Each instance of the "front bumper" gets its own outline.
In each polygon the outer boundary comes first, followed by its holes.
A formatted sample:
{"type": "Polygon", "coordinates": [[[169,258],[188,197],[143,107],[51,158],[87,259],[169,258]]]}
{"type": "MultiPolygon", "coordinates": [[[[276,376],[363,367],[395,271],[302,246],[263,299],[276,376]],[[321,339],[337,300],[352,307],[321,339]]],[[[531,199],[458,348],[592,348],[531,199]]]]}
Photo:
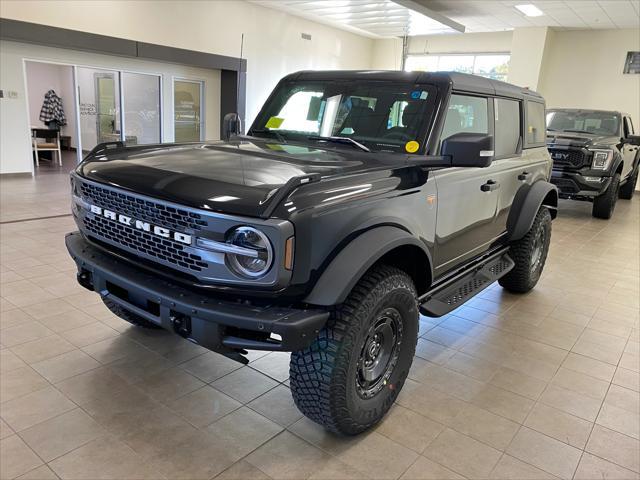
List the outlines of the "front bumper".
{"type": "Polygon", "coordinates": [[[242,299],[235,301],[213,297],[153,275],[122,260],[89,243],[78,231],[67,235],[65,241],[68,251],[78,266],[78,281],[84,287],[95,291],[126,309],[167,330],[172,331],[207,348],[218,351],[245,349],[281,351],[294,351],[306,348],[315,338],[328,319],[329,313],[325,310],[282,307],[273,305],[259,306],[249,304],[242,299]]]}
{"type": "Polygon", "coordinates": [[[604,193],[607,189],[611,181],[611,177],[604,175],[602,171],[589,170],[586,175],[581,172],[574,172],[559,170],[552,170],[551,183],[557,186],[561,196],[570,198],[573,197],[595,197],[604,193]],[[600,182],[588,181],[586,177],[599,178],[600,182]]]}

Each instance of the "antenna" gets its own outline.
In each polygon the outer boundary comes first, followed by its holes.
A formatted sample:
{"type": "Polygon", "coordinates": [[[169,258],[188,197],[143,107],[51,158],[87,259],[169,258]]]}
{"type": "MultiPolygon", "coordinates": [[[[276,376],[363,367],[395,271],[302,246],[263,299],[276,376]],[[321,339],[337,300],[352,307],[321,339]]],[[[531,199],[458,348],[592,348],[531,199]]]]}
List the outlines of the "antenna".
{"type": "MultiPolygon", "coordinates": [[[[239,111],[240,81],[242,70],[243,52],[244,36],[244,32],[241,35],[241,41],[240,52],[239,65],[237,77],[236,100],[236,109],[239,111]]],[[[236,112],[238,121],[240,124],[238,129],[241,134],[242,129],[241,124],[241,120],[238,113],[240,112],[236,112]]]]}

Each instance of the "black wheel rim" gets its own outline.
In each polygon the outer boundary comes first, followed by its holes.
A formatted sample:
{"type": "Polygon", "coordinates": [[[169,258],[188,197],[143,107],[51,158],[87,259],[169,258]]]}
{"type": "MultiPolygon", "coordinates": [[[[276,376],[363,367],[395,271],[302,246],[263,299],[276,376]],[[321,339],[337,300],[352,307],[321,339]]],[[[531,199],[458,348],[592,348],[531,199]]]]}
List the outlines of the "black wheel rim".
{"type": "Polygon", "coordinates": [[[362,344],[356,370],[356,387],[359,395],[366,399],[371,398],[381,391],[389,382],[390,377],[397,363],[403,334],[402,317],[398,310],[394,308],[387,308],[382,311],[372,323],[362,344]]]}
{"type": "Polygon", "coordinates": [[[531,268],[531,272],[536,272],[540,266],[542,262],[543,254],[545,243],[546,237],[546,233],[544,228],[540,228],[537,233],[534,240],[533,246],[531,268]]]}

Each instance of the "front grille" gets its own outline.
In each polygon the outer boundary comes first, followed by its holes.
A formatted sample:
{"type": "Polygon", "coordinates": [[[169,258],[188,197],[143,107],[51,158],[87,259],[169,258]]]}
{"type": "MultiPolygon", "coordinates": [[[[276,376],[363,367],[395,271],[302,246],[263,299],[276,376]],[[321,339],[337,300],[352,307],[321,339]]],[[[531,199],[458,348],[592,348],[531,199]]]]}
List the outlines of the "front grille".
{"type": "Polygon", "coordinates": [[[582,150],[571,150],[549,149],[549,151],[552,157],[555,167],[567,167],[576,169],[581,168],[589,161],[588,157],[582,150]]]}
{"type": "Polygon", "coordinates": [[[88,215],[84,219],[84,225],[88,232],[100,238],[105,239],[128,248],[180,267],[198,272],[209,267],[200,256],[186,252],[182,245],[173,241],[152,235],[148,233],[95,215],[92,219],[88,215]]]}
{"type": "Polygon", "coordinates": [[[197,232],[207,225],[200,214],[172,207],[161,203],[139,198],[117,191],[82,182],[80,186],[82,197],[94,205],[123,214],[160,226],[173,230],[182,231],[189,228],[197,232]]]}
{"type": "Polygon", "coordinates": [[[558,178],[552,177],[550,182],[557,186],[561,193],[572,194],[578,193],[580,190],[580,188],[573,180],[564,178],[558,178]]]}

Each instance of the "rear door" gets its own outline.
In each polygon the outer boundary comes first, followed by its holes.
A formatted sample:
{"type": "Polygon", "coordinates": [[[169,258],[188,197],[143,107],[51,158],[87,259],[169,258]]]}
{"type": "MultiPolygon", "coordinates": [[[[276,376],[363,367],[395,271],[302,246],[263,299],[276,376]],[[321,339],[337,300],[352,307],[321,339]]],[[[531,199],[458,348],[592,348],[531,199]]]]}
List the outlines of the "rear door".
{"type": "MultiPolygon", "coordinates": [[[[624,164],[623,166],[622,179],[627,178],[631,174],[636,156],[638,152],[638,146],[628,143],[624,143],[622,150],[624,164]]],[[[625,116],[623,120],[623,135],[626,140],[630,135],[634,135],[634,128],[630,117],[625,116]]]]}
{"type": "Polygon", "coordinates": [[[506,233],[508,219],[514,199],[520,189],[539,180],[547,180],[550,164],[549,154],[546,147],[545,110],[543,103],[526,100],[522,101],[513,99],[501,98],[495,98],[494,104],[495,132],[494,137],[495,159],[493,163],[499,172],[498,177],[500,184],[495,230],[496,237],[506,233]]]}
{"type": "MultiPolygon", "coordinates": [[[[435,275],[441,275],[461,263],[488,249],[495,238],[495,223],[499,192],[498,177],[500,165],[493,165],[487,168],[456,167],[439,170],[433,173],[438,190],[436,232],[434,253],[435,275]]],[[[451,94],[441,137],[441,141],[456,133],[467,132],[493,134],[493,123],[490,119],[490,98],[465,94],[451,94]]]]}

